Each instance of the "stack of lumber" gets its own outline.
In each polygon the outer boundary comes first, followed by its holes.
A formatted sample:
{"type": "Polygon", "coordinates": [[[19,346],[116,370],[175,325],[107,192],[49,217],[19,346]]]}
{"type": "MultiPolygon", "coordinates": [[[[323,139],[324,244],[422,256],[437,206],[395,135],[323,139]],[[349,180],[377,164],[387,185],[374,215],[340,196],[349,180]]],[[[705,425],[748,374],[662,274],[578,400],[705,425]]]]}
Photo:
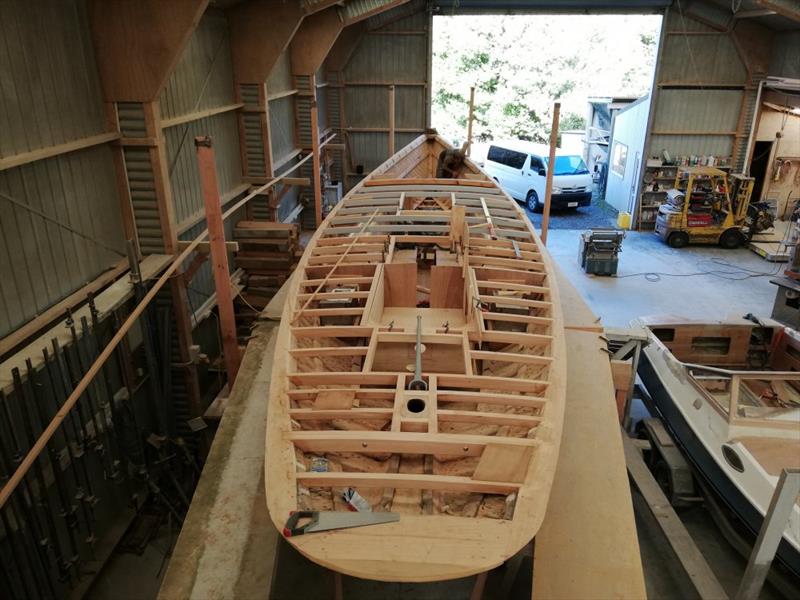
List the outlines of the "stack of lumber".
{"type": "Polygon", "coordinates": [[[248,325],[257,315],[256,311],[261,311],[290,276],[300,254],[298,225],[267,221],[243,220],[236,223],[233,234],[234,239],[239,245],[239,251],[235,257],[235,266],[244,270],[245,276],[243,280],[245,287],[241,295],[242,300],[237,308],[238,321],[248,325]]]}

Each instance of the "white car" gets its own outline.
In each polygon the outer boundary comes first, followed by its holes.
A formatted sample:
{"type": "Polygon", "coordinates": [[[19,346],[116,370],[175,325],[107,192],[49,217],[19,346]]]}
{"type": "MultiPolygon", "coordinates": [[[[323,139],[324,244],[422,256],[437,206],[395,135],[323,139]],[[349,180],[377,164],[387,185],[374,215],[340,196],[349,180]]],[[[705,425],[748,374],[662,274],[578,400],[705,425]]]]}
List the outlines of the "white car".
{"type": "MultiPolygon", "coordinates": [[[[537,211],[542,209],[545,197],[546,173],[549,160],[549,146],[522,141],[492,142],[489,148],[483,168],[511,196],[516,200],[525,203],[530,210],[537,211]]],[[[551,202],[552,208],[574,208],[591,205],[593,183],[591,174],[580,156],[557,150],[556,155],[551,202]]]]}

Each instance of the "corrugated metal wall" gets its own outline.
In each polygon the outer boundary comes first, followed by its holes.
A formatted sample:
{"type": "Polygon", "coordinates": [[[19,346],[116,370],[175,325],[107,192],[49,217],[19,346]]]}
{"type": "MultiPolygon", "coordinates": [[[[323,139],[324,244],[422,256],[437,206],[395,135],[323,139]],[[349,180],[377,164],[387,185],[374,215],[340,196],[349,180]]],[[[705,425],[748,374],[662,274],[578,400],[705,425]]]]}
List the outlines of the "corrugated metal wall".
{"type": "MultiPolygon", "coordinates": [[[[737,51],[730,33],[715,30],[673,10],[667,15],[666,32],[658,74],[652,129],[646,152],[646,158],[660,157],[664,149],[673,157],[709,155],[731,161],[740,145],[737,141],[737,130],[740,125],[740,114],[747,105],[745,95],[751,86],[746,69],[737,51]]],[[[749,128],[749,123],[743,123],[738,135],[744,139],[749,128]]]]}
{"type": "Polygon", "coordinates": [[[284,92],[292,89],[293,80],[292,78],[290,56],[288,51],[284,51],[281,55],[276,65],[268,78],[267,85],[268,93],[272,94],[284,92]]]}
{"type": "MultiPolygon", "coordinates": [[[[226,195],[243,182],[237,117],[235,112],[229,111],[180,124],[165,129],[166,153],[176,220],[181,239],[192,239],[205,228],[205,220],[186,228],[204,214],[202,190],[199,175],[194,138],[198,136],[212,136],[220,195],[226,195]]],[[[162,118],[174,118],[204,110],[232,105],[236,100],[227,19],[222,11],[210,9],[204,15],[186,47],[160,98],[162,118]]],[[[196,307],[198,296],[207,296],[215,289],[210,270],[205,264],[192,280],[189,295],[196,307]]]]}
{"type": "Polygon", "coordinates": [[[183,53],[179,63],[169,79],[160,97],[161,114],[164,119],[176,117],[211,108],[233,104],[235,100],[229,33],[227,19],[222,11],[209,9],[204,15],[183,53]]]}
{"type": "Polygon", "coordinates": [[[167,154],[170,168],[176,219],[180,230],[184,221],[203,212],[203,200],[194,142],[194,137],[208,135],[212,137],[216,163],[219,192],[223,195],[230,191],[242,182],[242,176],[237,117],[232,111],[170,128],[165,131],[167,154]]]}
{"type": "Polygon", "coordinates": [[[430,17],[423,3],[416,2],[373,17],[367,21],[367,32],[359,43],[343,73],[343,99],[348,157],[346,161],[346,186],[351,187],[363,177],[355,172],[362,165],[365,176],[388,157],[388,84],[395,84],[395,104],[396,150],[400,149],[412,139],[423,132],[428,122],[430,17]],[[402,18],[411,9],[418,12],[402,18]]]}
{"type": "MultiPolygon", "coordinates": [[[[84,0],[43,0],[34,3],[12,0],[3,2],[0,11],[0,48],[4,48],[0,78],[0,156],[7,157],[105,132],[105,118],[84,0]]],[[[122,258],[0,197],[0,337],[10,332],[100,274],[122,258]]],[[[0,191],[112,248],[125,251],[113,160],[108,146],[98,146],[0,171],[0,191]]]]}
{"type": "Polygon", "coordinates": [[[787,77],[800,79],[800,32],[785,32],[775,36],[773,44],[773,50],[770,63],[770,75],[775,76],[787,77]]]}
{"type": "Polygon", "coordinates": [[[294,99],[291,95],[284,97],[269,101],[270,119],[271,146],[274,161],[278,161],[290,153],[295,149],[294,130],[294,99]]]}
{"type": "Polygon", "coordinates": [[[0,8],[0,48],[4,48],[0,91],[0,156],[5,157],[101,133],[105,130],[103,106],[84,0],[41,0],[33,3],[20,0],[5,0],[0,8]]]}

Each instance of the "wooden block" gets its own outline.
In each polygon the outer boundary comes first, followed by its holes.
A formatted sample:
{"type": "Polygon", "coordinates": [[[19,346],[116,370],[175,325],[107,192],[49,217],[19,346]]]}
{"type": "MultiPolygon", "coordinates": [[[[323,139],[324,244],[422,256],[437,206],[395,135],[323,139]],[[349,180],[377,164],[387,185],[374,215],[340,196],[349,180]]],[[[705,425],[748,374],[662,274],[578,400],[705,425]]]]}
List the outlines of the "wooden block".
{"type": "Polygon", "coordinates": [[[450,236],[453,242],[457,244],[462,242],[464,233],[465,215],[465,207],[461,205],[452,206],[451,213],[450,236]]]}
{"type": "Polygon", "coordinates": [[[615,390],[625,392],[627,392],[631,382],[632,374],[632,365],[630,362],[622,360],[615,360],[611,359],[611,371],[615,390]]]}
{"type": "Polygon", "coordinates": [[[455,265],[436,265],[431,268],[431,291],[430,308],[462,308],[464,293],[464,285],[463,270],[461,266],[455,265]]]}
{"type": "Polygon", "coordinates": [[[328,391],[323,390],[318,393],[314,401],[313,409],[318,410],[327,410],[352,408],[354,406],[355,392],[346,391],[342,390],[328,391]]]}
{"type": "Polygon", "coordinates": [[[530,446],[511,446],[489,443],[484,450],[472,478],[477,480],[522,483],[529,468],[534,449],[530,446]]]}
{"type": "Polygon", "coordinates": [[[384,302],[386,307],[416,307],[417,301],[417,293],[416,289],[417,275],[417,267],[416,263],[403,263],[399,264],[386,264],[384,267],[384,286],[385,300],[384,302]]]}

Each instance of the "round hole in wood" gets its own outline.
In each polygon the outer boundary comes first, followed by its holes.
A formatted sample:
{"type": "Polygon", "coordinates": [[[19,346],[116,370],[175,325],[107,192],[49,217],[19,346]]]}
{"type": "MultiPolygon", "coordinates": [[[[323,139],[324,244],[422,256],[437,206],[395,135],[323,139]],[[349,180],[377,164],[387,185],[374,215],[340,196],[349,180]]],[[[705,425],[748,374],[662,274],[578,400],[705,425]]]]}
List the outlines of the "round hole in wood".
{"type": "Polygon", "coordinates": [[[425,400],[418,398],[412,398],[407,401],[407,408],[409,412],[414,413],[420,413],[424,411],[426,406],[425,400]]]}

